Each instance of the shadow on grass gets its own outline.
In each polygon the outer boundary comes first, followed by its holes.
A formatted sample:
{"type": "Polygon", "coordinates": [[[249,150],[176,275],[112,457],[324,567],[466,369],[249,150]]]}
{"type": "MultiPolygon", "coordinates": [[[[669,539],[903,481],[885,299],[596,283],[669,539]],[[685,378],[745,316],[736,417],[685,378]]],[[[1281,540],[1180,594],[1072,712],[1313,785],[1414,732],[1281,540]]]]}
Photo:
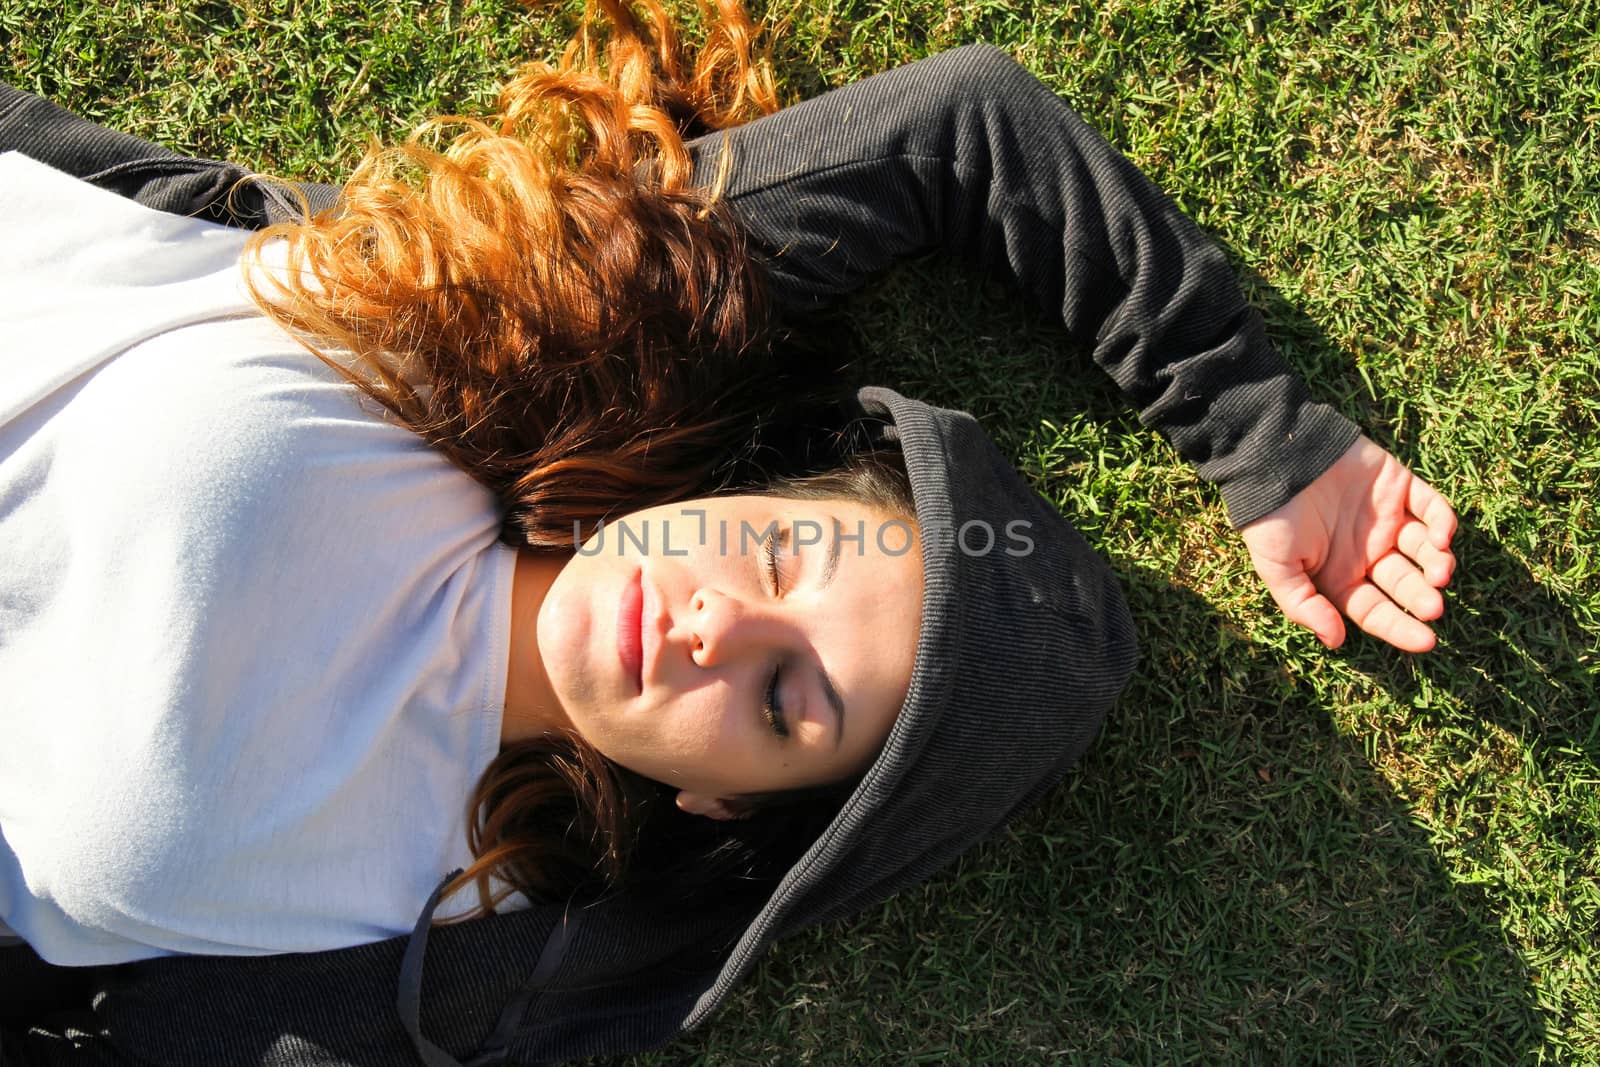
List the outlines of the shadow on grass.
{"type": "MultiPolygon", "coordinates": [[[[1593,638],[1575,618],[1571,607],[1549,591],[1527,566],[1465,515],[1452,546],[1459,560],[1456,575],[1448,590],[1446,616],[1435,626],[1442,644],[1427,657],[1396,659],[1371,641],[1350,646],[1349,661],[1399,698],[1425,711],[1433,702],[1428,691],[1449,694],[1480,719],[1523,739],[1580,754],[1592,766],[1600,766],[1600,736],[1593,638]]],[[[1297,368],[1317,381],[1318,398],[1340,397],[1335,402],[1377,441],[1414,469],[1424,464],[1416,442],[1422,412],[1401,402],[1406,398],[1367,394],[1347,356],[1310,319],[1257,275],[1245,279],[1268,319],[1270,334],[1285,343],[1297,368]]]]}
{"type": "Polygon", "coordinates": [[[1492,724],[1525,742],[1578,755],[1592,766],[1600,766],[1600,735],[1593,639],[1576,621],[1569,606],[1549,592],[1523,562],[1507,551],[1487,533],[1464,521],[1453,544],[1458,558],[1458,578],[1452,584],[1446,615],[1436,627],[1442,643],[1434,653],[1416,662],[1415,670],[1402,669],[1362,650],[1351,661],[1397,695],[1425,710],[1432,702],[1428,690],[1450,694],[1481,721],[1492,724]]]}
{"type": "MultiPolygon", "coordinates": [[[[1591,774],[1600,764],[1600,688],[1595,681],[1594,636],[1577,620],[1572,607],[1540,581],[1526,564],[1465,515],[1452,546],[1459,564],[1447,594],[1446,614],[1435,626],[1441,645],[1425,657],[1397,657],[1373,640],[1353,642],[1339,655],[1414,712],[1414,722],[1420,727],[1448,730],[1470,725],[1473,742],[1494,743],[1484,726],[1515,738],[1548,773],[1571,761],[1591,774]]],[[[1254,293],[1265,303],[1270,333],[1294,337],[1306,360],[1345,391],[1344,411],[1363,424],[1369,435],[1414,469],[1425,460],[1413,442],[1421,436],[1415,423],[1426,414],[1401,403],[1402,397],[1365,395],[1347,358],[1307,317],[1257,276],[1250,278],[1254,293]]],[[[1593,853],[1597,844],[1591,837],[1568,842],[1574,848],[1593,853]]]]}
{"type": "Polygon", "coordinates": [[[1200,598],[1155,574],[1121,573],[1140,626],[1145,662],[1082,767],[1041,805],[930,884],[907,890],[867,917],[788,940],[706,1030],[641,1063],[1049,1062],[1523,1062],[1543,1043],[1543,1028],[1526,971],[1481,900],[1450,881],[1401,802],[1275,658],[1235,633],[1200,598]]]}
{"type": "MultiPolygon", "coordinates": [[[[1340,656],[1406,708],[1426,705],[1425,687],[1448,692],[1510,732],[1596,752],[1579,703],[1582,635],[1571,616],[1485,535],[1466,528],[1457,544],[1462,563],[1438,653],[1409,658],[1357,639],[1345,651],[1290,659],[1239,634],[1199,596],[1150,570],[1120,567],[1145,653],[1142,665],[1082,767],[1038,808],[927,886],[906,890],[872,915],[786,941],[707,1029],[640,1063],[1044,1062],[1521,1062],[1534,1057],[1548,1037],[1532,974],[1511,947],[1486,894],[1451,877],[1406,802],[1362,753],[1362,740],[1337,731],[1324,672],[1340,656]]],[[[1130,422],[1123,401],[1089,360],[1062,358],[1059,331],[950,268],[933,264],[895,275],[860,307],[862,339],[892,335],[898,350],[871,356],[857,371],[923,398],[976,410],[1003,441],[1020,442],[1041,417],[1059,421],[1081,411],[1100,423],[1130,422]]],[[[1359,379],[1311,321],[1258,281],[1275,334],[1284,326],[1298,355],[1354,395],[1359,379]]]]}

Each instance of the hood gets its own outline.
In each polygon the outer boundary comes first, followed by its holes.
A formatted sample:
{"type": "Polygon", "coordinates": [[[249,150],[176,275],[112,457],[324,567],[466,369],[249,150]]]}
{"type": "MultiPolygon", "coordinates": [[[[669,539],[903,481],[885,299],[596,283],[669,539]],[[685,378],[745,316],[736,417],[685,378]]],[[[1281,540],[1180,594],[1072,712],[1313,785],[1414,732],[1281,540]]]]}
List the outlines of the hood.
{"type": "Polygon", "coordinates": [[[687,1029],[703,1021],[750,970],[770,941],[816,923],[860,911],[945,866],[1056,784],[1087,747],[1138,658],[1130,614],[1110,568],[1057,511],[1025,482],[970,414],[913,401],[887,388],[866,387],[857,394],[863,414],[887,418],[883,436],[898,441],[908,469],[921,533],[924,574],[923,616],[909,693],[881,754],[837,816],[754,916],[685,1023],[687,1029]]]}

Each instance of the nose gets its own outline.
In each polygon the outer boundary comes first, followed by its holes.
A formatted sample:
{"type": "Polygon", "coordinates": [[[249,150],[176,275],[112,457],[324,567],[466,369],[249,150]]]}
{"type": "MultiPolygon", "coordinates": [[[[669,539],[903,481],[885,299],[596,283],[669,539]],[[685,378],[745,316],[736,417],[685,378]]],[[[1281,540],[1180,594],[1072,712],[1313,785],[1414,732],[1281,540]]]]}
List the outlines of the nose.
{"type": "Polygon", "coordinates": [[[723,666],[749,654],[767,654],[782,641],[785,628],[768,608],[712,589],[696,590],[690,600],[689,643],[691,657],[697,665],[706,668],[723,666]]]}

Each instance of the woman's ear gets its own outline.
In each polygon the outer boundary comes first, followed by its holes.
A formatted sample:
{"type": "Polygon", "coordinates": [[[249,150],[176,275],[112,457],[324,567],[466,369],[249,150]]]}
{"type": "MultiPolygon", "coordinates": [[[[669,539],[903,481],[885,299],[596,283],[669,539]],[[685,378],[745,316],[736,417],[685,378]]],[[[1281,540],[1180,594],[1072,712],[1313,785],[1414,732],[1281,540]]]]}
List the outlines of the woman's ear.
{"type": "Polygon", "coordinates": [[[748,818],[751,811],[735,803],[731,803],[721,798],[710,797],[685,790],[678,793],[675,801],[678,808],[687,813],[703,816],[718,820],[727,820],[748,818]]]}

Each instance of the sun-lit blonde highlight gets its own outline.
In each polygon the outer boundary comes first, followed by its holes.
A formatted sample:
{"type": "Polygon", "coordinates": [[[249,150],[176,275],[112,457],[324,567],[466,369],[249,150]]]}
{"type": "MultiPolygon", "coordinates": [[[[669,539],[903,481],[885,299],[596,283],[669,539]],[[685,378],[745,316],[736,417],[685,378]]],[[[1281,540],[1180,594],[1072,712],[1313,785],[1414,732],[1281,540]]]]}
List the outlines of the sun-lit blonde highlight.
{"type": "MultiPolygon", "coordinates": [[[[773,330],[762,274],[720,193],[730,157],[698,188],[686,137],[728,128],[778,109],[771,66],[758,45],[758,28],[737,0],[699,0],[705,36],[696,49],[687,49],[659,0],[594,0],[559,61],[522,66],[501,90],[493,115],[445,115],[421,124],[403,144],[370,147],[344,188],[338,210],[262,231],[250,242],[247,281],[258,304],[318,356],[495,493],[504,514],[502,538],[517,547],[563,551],[604,518],[706,492],[717,469],[778,399],[773,330]]],[[[657,786],[610,763],[580,738],[569,736],[508,745],[482,775],[468,808],[468,839],[476,860],[448,889],[477,888],[479,913],[491,911],[510,888],[546,900],[618,885],[645,820],[681,818],[657,786]]]]}
{"type": "Polygon", "coordinates": [[[755,26],[737,2],[706,6],[706,42],[689,56],[663,7],[649,0],[643,18],[616,0],[597,0],[559,61],[523,66],[501,91],[494,115],[436,117],[400,145],[370,148],[344,188],[340,209],[307,222],[270,227],[252,239],[252,257],[281,240],[287,267],[247,273],[253,294],[271,316],[502,499],[511,542],[553,548],[570,543],[573,518],[586,522],[698,490],[719,458],[712,442],[736,434],[754,404],[749,383],[759,378],[771,346],[765,290],[742,233],[714,192],[697,188],[685,135],[724,128],[777,108],[769,63],[754,52],[755,26]]]}

